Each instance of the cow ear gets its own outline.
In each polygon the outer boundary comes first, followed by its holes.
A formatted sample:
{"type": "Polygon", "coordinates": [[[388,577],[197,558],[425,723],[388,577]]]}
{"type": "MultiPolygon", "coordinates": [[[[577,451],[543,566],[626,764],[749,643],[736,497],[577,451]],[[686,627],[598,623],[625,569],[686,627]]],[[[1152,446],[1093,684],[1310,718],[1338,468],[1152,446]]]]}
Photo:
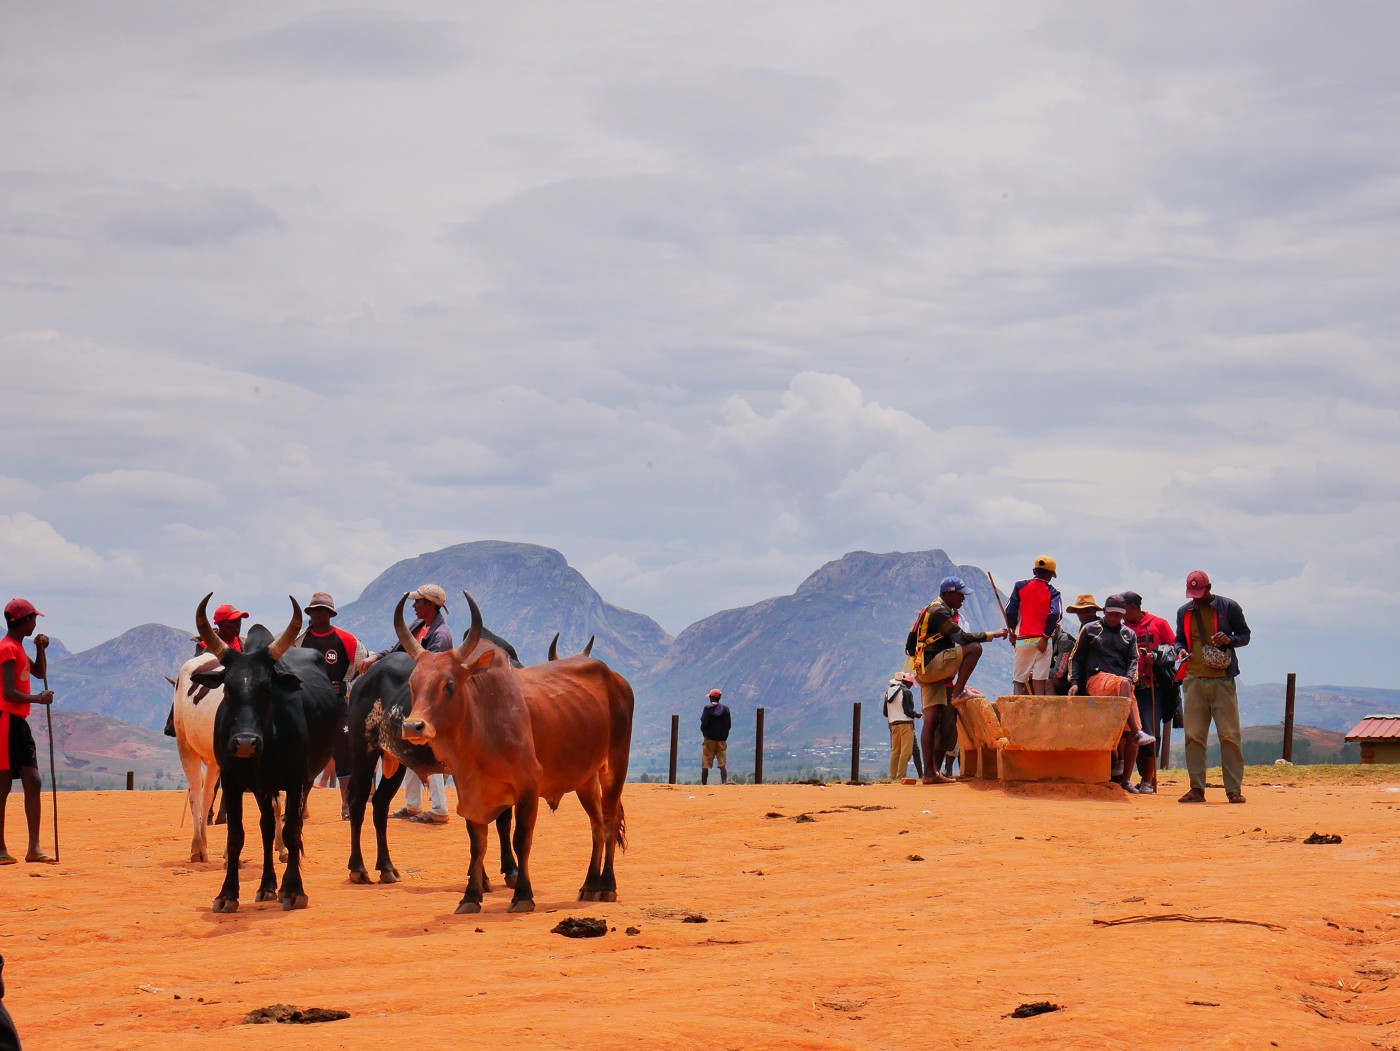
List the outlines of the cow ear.
{"type": "Polygon", "coordinates": [[[496,653],[495,649],[488,649],[472,661],[465,667],[469,674],[475,674],[484,671],[490,667],[495,659],[496,653]]]}
{"type": "Polygon", "coordinates": [[[225,673],[224,667],[217,665],[208,670],[199,670],[192,673],[190,678],[192,686],[189,691],[192,695],[194,686],[202,686],[207,690],[221,687],[224,683],[225,673]]]}

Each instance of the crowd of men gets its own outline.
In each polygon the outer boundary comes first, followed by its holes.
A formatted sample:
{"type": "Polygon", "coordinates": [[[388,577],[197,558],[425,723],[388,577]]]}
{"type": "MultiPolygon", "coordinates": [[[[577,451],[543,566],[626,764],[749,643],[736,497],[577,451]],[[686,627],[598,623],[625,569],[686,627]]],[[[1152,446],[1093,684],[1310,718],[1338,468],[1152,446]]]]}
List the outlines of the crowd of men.
{"type": "Polygon", "coordinates": [[[1144,609],[1142,596],[1130,590],[1108,596],[1102,606],[1088,593],[1062,609],[1055,559],[1043,555],[1035,560],[1031,576],[1015,584],[1004,610],[1005,627],[989,632],[971,632],[963,626],[960,610],[971,590],[959,576],[942,580],[939,597],[921,611],[905,642],[912,667],[892,679],[883,704],[891,739],[890,778],[903,778],[913,751],[914,721],[923,719],[921,781],[925,784],[952,783],[946,765],[957,746],[958,703],[969,693],[968,681],[990,639],[1009,638],[1013,645],[1012,694],[1132,698],[1115,754],[1112,777],[1127,793],[1156,793],[1158,740],[1179,717],[1183,729],[1190,788],[1178,801],[1191,804],[1205,801],[1206,741],[1213,722],[1220,742],[1223,779],[1229,803],[1242,803],[1243,757],[1235,680],[1239,673],[1237,650],[1250,642],[1250,631],[1238,602],[1213,594],[1209,576],[1199,569],[1186,576],[1186,602],[1177,610],[1175,626],[1144,609]],[[918,683],[921,705],[916,712],[911,688],[918,683]],[[1072,614],[1077,622],[1066,624],[1064,614],[1072,614]]]}

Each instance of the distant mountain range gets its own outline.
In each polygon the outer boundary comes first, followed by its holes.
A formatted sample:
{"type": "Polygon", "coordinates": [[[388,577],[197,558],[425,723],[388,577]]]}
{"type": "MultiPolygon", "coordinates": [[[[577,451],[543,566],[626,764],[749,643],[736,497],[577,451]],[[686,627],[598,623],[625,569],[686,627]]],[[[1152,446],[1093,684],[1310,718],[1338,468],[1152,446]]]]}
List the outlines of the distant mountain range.
{"type": "MultiPolygon", "coordinates": [[[[682,768],[689,773],[699,760],[699,711],[710,688],[719,686],[735,715],[730,762],[736,771],[752,769],[755,709],[765,708],[765,765],[771,770],[800,768],[809,754],[849,748],[852,702],[863,702],[863,745],[880,747],[886,735],[878,706],[886,683],[904,664],[904,638],[918,611],[935,596],[941,578],[959,574],[973,590],[962,611],[969,630],[995,629],[1002,621],[987,575],[975,566],[956,565],[940,550],[906,553],[853,552],[818,569],[792,593],[705,617],[672,639],[653,619],[606,602],[557,551],[529,544],[486,541],[453,546],[396,563],[369,584],[357,599],[343,604],[336,622],[376,649],[392,643],[392,608],[404,593],[430,581],[448,590],[451,625],[459,639],[469,623],[463,589],[479,602],[487,626],[513,643],[526,664],[543,661],[553,633],[561,632],[560,653],[576,653],[591,635],[596,636],[595,653],[629,678],[637,693],[632,773],[665,772],[672,713],[680,714],[682,768]]],[[[59,711],[93,711],[152,732],[162,729],[172,696],[166,681],[194,651],[190,628],[142,625],[90,650],[71,655],[56,640],[50,651],[50,684],[59,695],[59,711]]],[[[1400,711],[1400,691],[1299,687],[1296,721],[1343,732],[1372,711],[1400,711]]],[[[1241,686],[1242,721],[1247,724],[1280,723],[1283,710],[1283,686],[1241,686]]],[[[991,696],[1007,692],[1012,648],[1001,641],[988,643],[972,684],[991,696]]]]}

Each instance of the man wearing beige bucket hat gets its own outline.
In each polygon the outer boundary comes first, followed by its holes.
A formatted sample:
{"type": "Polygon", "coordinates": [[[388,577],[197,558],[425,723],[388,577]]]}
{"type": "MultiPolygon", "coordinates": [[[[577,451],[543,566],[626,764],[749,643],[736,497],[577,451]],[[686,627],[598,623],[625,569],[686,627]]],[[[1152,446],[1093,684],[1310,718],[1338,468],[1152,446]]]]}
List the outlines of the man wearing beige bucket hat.
{"type": "Polygon", "coordinates": [[[296,640],[296,645],[320,652],[333,688],[341,703],[340,726],[327,776],[335,778],[342,800],[342,819],[349,818],[348,799],[350,764],[348,729],[348,690],[351,683],[364,666],[369,653],[361,641],[349,632],[332,626],[330,622],[338,614],[331,593],[321,591],[313,594],[304,608],[310,625],[296,640]]]}

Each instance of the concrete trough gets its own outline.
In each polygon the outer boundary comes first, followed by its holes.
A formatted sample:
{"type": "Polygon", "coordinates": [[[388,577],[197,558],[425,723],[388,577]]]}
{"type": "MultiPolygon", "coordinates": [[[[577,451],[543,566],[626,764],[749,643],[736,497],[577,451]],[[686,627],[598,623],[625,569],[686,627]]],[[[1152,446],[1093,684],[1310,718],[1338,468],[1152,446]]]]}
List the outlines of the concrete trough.
{"type": "Polygon", "coordinates": [[[1130,699],[1118,697],[1004,696],[992,700],[972,694],[957,702],[961,770],[965,777],[998,780],[1002,782],[1060,780],[1092,784],[1110,781],[1113,751],[1128,720],[1130,699]]]}

